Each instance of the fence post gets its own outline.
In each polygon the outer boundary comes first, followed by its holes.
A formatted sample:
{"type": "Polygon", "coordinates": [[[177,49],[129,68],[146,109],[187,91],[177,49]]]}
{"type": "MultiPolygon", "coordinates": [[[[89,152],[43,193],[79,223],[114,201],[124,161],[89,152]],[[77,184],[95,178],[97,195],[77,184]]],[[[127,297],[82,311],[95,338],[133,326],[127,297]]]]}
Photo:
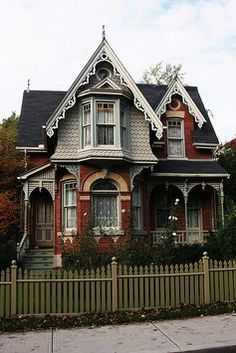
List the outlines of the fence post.
{"type": "Polygon", "coordinates": [[[113,312],[117,310],[117,265],[118,265],[116,261],[116,257],[114,257],[113,256],[111,265],[112,269],[112,310],[113,312]]]}
{"type": "Polygon", "coordinates": [[[209,258],[207,252],[204,252],[203,255],[203,262],[204,280],[204,300],[205,304],[208,304],[210,301],[210,288],[209,271],[209,258]]]}
{"type": "Polygon", "coordinates": [[[17,315],[16,314],[16,298],[17,280],[17,269],[16,260],[14,260],[12,261],[11,270],[11,316],[17,315]]]}

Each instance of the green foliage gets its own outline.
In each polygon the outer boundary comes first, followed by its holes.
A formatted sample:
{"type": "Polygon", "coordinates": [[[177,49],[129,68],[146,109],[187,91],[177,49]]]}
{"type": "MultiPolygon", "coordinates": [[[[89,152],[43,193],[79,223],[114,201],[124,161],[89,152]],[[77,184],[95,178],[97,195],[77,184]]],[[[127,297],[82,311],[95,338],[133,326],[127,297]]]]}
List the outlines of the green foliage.
{"type": "Polygon", "coordinates": [[[236,206],[231,200],[230,207],[228,203],[228,210],[225,216],[225,222],[223,227],[222,224],[217,232],[211,233],[207,241],[204,245],[204,251],[207,251],[209,256],[211,259],[224,261],[225,260],[236,260],[236,206]]]}
{"type": "Polygon", "coordinates": [[[143,76],[141,82],[144,83],[159,85],[164,85],[169,84],[176,75],[182,80],[185,74],[181,72],[182,66],[181,64],[175,65],[168,64],[164,65],[163,62],[160,62],[155,65],[150,67],[149,69],[144,71],[143,76]]]}
{"type": "Polygon", "coordinates": [[[221,166],[230,174],[230,178],[224,181],[224,190],[226,198],[227,198],[234,201],[235,204],[236,202],[236,148],[233,148],[227,147],[227,144],[224,146],[221,145],[218,149],[218,157],[219,157],[218,161],[221,166]]]}
{"type": "Polygon", "coordinates": [[[98,253],[97,248],[97,244],[95,240],[94,235],[91,229],[87,229],[87,233],[81,236],[78,234],[75,235],[73,241],[73,249],[71,253],[63,253],[62,258],[63,268],[72,270],[89,269],[104,266],[111,262],[112,253],[106,254],[102,254],[98,253]]]}
{"type": "Polygon", "coordinates": [[[19,236],[20,220],[20,192],[19,183],[16,178],[24,169],[24,160],[21,154],[15,149],[18,130],[19,118],[14,112],[11,117],[3,120],[2,124],[0,124],[0,239],[1,243],[0,258],[0,268],[3,268],[9,264],[11,260],[15,258],[15,254],[16,244],[19,236]]]}

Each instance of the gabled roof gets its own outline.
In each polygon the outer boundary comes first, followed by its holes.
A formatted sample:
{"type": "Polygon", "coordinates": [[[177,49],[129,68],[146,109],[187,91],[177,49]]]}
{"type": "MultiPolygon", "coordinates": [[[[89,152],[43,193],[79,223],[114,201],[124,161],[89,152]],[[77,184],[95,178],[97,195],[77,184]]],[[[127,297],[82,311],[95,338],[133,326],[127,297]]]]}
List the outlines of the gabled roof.
{"type": "MultiPolygon", "coordinates": [[[[37,147],[44,142],[43,140],[42,125],[45,125],[51,115],[65,96],[67,92],[61,91],[34,91],[26,92],[25,90],[23,97],[17,145],[19,147],[37,147]]],[[[218,144],[218,140],[206,110],[196,87],[186,86],[185,88],[188,93],[206,120],[201,129],[196,129],[193,133],[193,143],[207,143],[218,144]]],[[[161,86],[146,84],[136,84],[154,111],[167,91],[167,86],[161,85],[161,86]]]]}
{"type": "Polygon", "coordinates": [[[24,91],[22,104],[20,118],[19,130],[18,134],[17,147],[37,147],[43,143],[43,136],[42,127],[56,108],[63,98],[67,92],[57,91],[24,91]]]}
{"type": "Polygon", "coordinates": [[[155,110],[155,111],[160,120],[161,119],[161,115],[166,112],[167,106],[167,104],[171,102],[171,98],[173,94],[178,94],[182,97],[183,101],[187,106],[189,110],[189,111],[193,116],[199,128],[203,127],[202,126],[206,121],[204,117],[200,111],[197,106],[191,98],[184,86],[182,84],[177,75],[172,80],[168,86],[166,91],[160,102],[158,104],[155,110]]]}
{"type": "MultiPolygon", "coordinates": [[[[193,136],[193,143],[205,143],[218,144],[219,142],[214,130],[207,112],[205,108],[199,93],[197,87],[193,86],[185,86],[184,88],[188,95],[199,111],[203,117],[205,121],[201,128],[196,129],[193,133],[192,138],[193,136]]],[[[168,85],[158,85],[142,84],[138,84],[139,88],[150,104],[155,111],[160,104],[163,99],[166,95],[168,89],[168,85]]]]}
{"type": "Polygon", "coordinates": [[[157,137],[161,138],[163,130],[162,123],[153,110],[135,83],[130,75],[112,49],[104,37],[101,43],[74,82],[61,102],[46,123],[46,131],[48,136],[50,137],[54,134],[54,130],[58,128],[59,120],[66,118],[66,111],[74,106],[77,98],[76,93],[79,87],[88,83],[89,83],[89,78],[96,73],[96,65],[103,61],[109,62],[113,67],[113,74],[119,77],[121,85],[128,86],[134,97],[134,104],[136,108],[143,112],[145,120],[149,121],[152,129],[156,132],[157,137]]]}

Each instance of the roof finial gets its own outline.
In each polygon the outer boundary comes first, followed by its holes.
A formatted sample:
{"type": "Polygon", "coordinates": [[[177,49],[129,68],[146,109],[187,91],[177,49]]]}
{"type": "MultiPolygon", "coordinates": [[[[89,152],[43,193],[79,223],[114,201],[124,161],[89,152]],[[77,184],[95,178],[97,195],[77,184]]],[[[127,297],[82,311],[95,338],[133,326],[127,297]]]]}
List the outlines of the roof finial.
{"type": "Polygon", "coordinates": [[[102,38],[105,39],[105,25],[103,25],[102,28],[102,38]]]}
{"type": "Polygon", "coordinates": [[[29,93],[30,89],[30,79],[28,79],[27,84],[27,93],[29,93]]]}

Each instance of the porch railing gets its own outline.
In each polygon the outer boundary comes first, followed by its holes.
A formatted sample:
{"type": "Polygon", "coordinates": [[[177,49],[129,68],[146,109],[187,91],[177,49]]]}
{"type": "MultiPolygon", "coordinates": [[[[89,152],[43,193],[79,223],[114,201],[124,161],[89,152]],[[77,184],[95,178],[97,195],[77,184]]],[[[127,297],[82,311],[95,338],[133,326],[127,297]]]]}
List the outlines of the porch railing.
{"type": "Polygon", "coordinates": [[[19,244],[17,244],[17,260],[20,260],[24,255],[29,248],[30,242],[30,238],[28,233],[25,233],[22,238],[19,244]]]}
{"type": "MultiPolygon", "coordinates": [[[[209,231],[204,230],[199,231],[189,230],[187,231],[176,231],[175,240],[176,243],[181,244],[185,244],[202,243],[206,241],[206,239],[209,235],[209,231]]],[[[158,244],[162,240],[166,233],[166,231],[164,230],[154,230],[156,231],[151,231],[152,240],[154,245],[158,244]]]]}

